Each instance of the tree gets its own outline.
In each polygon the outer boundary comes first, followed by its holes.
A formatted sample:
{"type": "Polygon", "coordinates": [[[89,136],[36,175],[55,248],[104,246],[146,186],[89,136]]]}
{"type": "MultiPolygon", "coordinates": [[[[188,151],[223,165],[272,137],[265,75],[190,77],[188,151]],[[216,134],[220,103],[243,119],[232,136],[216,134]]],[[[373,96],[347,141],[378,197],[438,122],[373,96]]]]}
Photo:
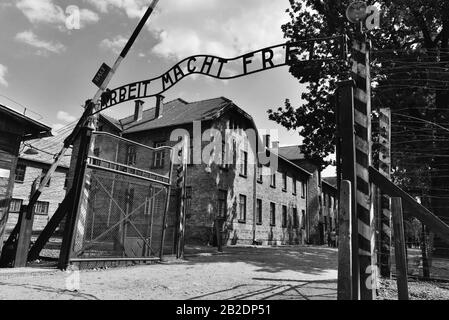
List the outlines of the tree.
{"type": "MultiPolygon", "coordinates": [[[[372,102],[373,110],[383,106],[392,108],[393,116],[393,166],[395,170],[394,176],[402,187],[420,196],[424,193],[432,199],[431,203],[433,211],[438,215],[445,215],[443,210],[449,208],[449,167],[446,163],[449,155],[449,36],[449,0],[384,0],[376,2],[381,12],[381,28],[368,32],[372,43],[372,75],[373,83],[372,102]]],[[[288,71],[306,86],[307,90],[301,94],[303,104],[294,108],[287,98],[283,107],[268,110],[268,118],[290,129],[297,129],[304,138],[303,151],[307,156],[320,162],[323,166],[327,164],[323,159],[335,151],[335,119],[332,98],[336,88],[337,81],[349,78],[349,65],[340,61],[328,63],[302,63],[293,58],[288,71]]],[[[347,21],[345,14],[346,8],[353,0],[322,1],[318,0],[295,1],[290,0],[290,8],[286,10],[291,20],[282,26],[284,37],[293,42],[307,39],[334,36],[346,33],[350,38],[354,33],[354,25],[347,21]]],[[[326,46],[321,46],[317,50],[326,51],[326,46]]],[[[301,50],[306,51],[308,47],[304,46],[301,50]]]]}

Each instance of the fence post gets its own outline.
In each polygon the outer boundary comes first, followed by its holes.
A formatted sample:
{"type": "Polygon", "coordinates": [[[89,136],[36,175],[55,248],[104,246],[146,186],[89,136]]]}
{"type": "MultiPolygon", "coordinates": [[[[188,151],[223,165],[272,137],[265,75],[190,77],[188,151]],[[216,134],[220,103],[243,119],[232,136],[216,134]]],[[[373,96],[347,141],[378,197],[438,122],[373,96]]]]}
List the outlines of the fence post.
{"type": "MultiPolygon", "coordinates": [[[[383,277],[390,277],[390,254],[391,232],[391,215],[389,198],[385,193],[380,193],[380,205],[378,219],[379,217],[379,229],[380,235],[379,248],[379,254],[380,272],[383,277]]],[[[379,156],[379,172],[383,174],[385,177],[390,178],[391,164],[391,112],[390,108],[380,108],[379,127],[379,141],[380,145],[379,156]]]]}
{"type": "Polygon", "coordinates": [[[402,209],[402,203],[401,198],[395,197],[391,197],[391,209],[393,221],[394,240],[395,252],[396,268],[396,272],[398,292],[398,300],[409,300],[408,292],[407,269],[406,252],[404,234],[403,216],[402,209]]]}
{"type": "Polygon", "coordinates": [[[81,139],[80,144],[72,188],[73,190],[73,195],[66,219],[60,253],[58,267],[61,269],[66,269],[69,264],[70,256],[72,252],[73,241],[79,213],[80,209],[83,205],[82,203],[86,189],[85,182],[86,184],[86,169],[89,152],[91,146],[92,134],[93,129],[87,126],[82,128],[80,133],[81,139]]]}
{"type": "Polygon", "coordinates": [[[351,183],[347,180],[342,180],[340,183],[338,223],[339,236],[338,253],[338,300],[352,300],[352,268],[351,245],[351,203],[352,199],[351,192],[351,183]]]}

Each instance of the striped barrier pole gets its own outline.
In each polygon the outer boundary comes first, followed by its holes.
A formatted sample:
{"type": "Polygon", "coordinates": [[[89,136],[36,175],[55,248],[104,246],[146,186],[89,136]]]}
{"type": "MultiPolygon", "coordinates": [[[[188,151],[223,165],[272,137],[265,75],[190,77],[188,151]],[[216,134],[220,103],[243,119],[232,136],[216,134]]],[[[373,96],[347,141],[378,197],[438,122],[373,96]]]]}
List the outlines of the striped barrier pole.
{"type": "MultiPolygon", "coordinates": [[[[380,272],[383,277],[390,277],[391,228],[391,220],[390,197],[383,193],[381,193],[380,210],[380,237],[379,256],[380,272]]],[[[379,172],[388,178],[390,178],[391,168],[391,108],[380,108],[379,119],[379,128],[380,126],[379,139],[380,146],[379,155],[379,172]]]]}
{"type": "Polygon", "coordinates": [[[355,81],[354,96],[354,126],[356,153],[356,215],[358,230],[354,230],[354,237],[358,233],[358,249],[359,275],[355,275],[354,281],[359,283],[358,297],[353,298],[364,300],[371,300],[375,298],[377,275],[376,262],[376,258],[374,253],[375,243],[374,223],[368,169],[371,164],[371,104],[369,56],[370,46],[370,42],[363,36],[358,34],[353,41],[352,46],[351,64],[352,68],[351,72],[353,80],[355,81]]]}

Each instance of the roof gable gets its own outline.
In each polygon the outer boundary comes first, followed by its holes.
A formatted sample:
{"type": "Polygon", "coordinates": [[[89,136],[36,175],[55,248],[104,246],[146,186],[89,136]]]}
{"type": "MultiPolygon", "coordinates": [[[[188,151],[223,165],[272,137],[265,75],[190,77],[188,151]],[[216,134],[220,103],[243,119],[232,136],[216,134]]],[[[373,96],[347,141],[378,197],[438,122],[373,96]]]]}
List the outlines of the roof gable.
{"type": "MultiPolygon", "coordinates": [[[[203,121],[217,119],[227,111],[232,108],[236,108],[241,111],[232,101],[224,97],[216,98],[188,103],[180,98],[163,104],[163,108],[162,117],[155,119],[155,108],[148,109],[143,111],[143,118],[139,121],[134,121],[133,116],[129,116],[120,120],[120,122],[124,129],[123,133],[132,133],[170,126],[174,126],[193,122],[194,121],[203,121]]],[[[251,122],[253,119],[242,110],[241,115],[248,117],[251,122]]]]}

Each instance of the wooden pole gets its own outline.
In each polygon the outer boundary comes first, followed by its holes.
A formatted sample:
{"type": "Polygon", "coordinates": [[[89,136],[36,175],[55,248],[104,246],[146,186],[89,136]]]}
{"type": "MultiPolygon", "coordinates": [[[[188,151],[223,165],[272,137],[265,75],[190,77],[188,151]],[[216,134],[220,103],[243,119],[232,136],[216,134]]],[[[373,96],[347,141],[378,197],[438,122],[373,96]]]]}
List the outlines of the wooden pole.
{"type": "MultiPolygon", "coordinates": [[[[379,244],[379,254],[380,272],[383,277],[390,277],[390,254],[391,232],[391,228],[390,224],[391,218],[390,205],[389,196],[383,193],[380,193],[379,224],[380,239],[379,244]]],[[[391,167],[391,112],[390,108],[380,108],[379,127],[379,141],[380,145],[379,156],[379,172],[389,179],[390,179],[391,167]]]]}
{"type": "Polygon", "coordinates": [[[396,272],[398,292],[398,300],[409,300],[408,292],[407,269],[407,264],[405,243],[404,230],[403,220],[402,203],[401,198],[393,197],[391,200],[391,209],[393,221],[394,238],[395,252],[396,268],[396,272]]]}
{"type": "MultiPolygon", "coordinates": [[[[356,206],[355,199],[356,190],[355,159],[354,124],[354,81],[350,80],[338,83],[337,98],[338,120],[337,124],[340,144],[339,153],[342,156],[339,162],[341,175],[341,180],[347,180],[351,182],[351,200],[350,204],[351,222],[350,228],[352,234],[357,234],[358,227],[356,214],[355,210],[356,206]]],[[[359,279],[360,275],[358,259],[358,236],[351,236],[351,250],[352,300],[359,300],[359,279]]]]}
{"type": "MultiPolygon", "coordinates": [[[[33,207],[31,210],[28,210],[28,205],[21,206],[19,221],[20,225],[19,232],[19,236],[17,241],[17,245],[14,263],[14,268],[21,267],[25,267],[27,260],[29,245],[31,240],[34,217],[35,211],[33,207]],[[32,214],[28,216],[28,212],[32,214]]],[[[30,197],[31,198],[36,189],[39,187],[41,177],[39,175],[34,181],[31,188],[30,197]]]]}
{"type": "Polygon", "coordinates": [[[352,268],[351,245],[351,204],[352,200],[351,193],[351,183],[347,180],[342,180],[340,183],[339,208],[338,221],[339,226],[338,228],[339,232],[338,257],[338,286],[337,293],[338,300],[352,300],[352,268]]]}

